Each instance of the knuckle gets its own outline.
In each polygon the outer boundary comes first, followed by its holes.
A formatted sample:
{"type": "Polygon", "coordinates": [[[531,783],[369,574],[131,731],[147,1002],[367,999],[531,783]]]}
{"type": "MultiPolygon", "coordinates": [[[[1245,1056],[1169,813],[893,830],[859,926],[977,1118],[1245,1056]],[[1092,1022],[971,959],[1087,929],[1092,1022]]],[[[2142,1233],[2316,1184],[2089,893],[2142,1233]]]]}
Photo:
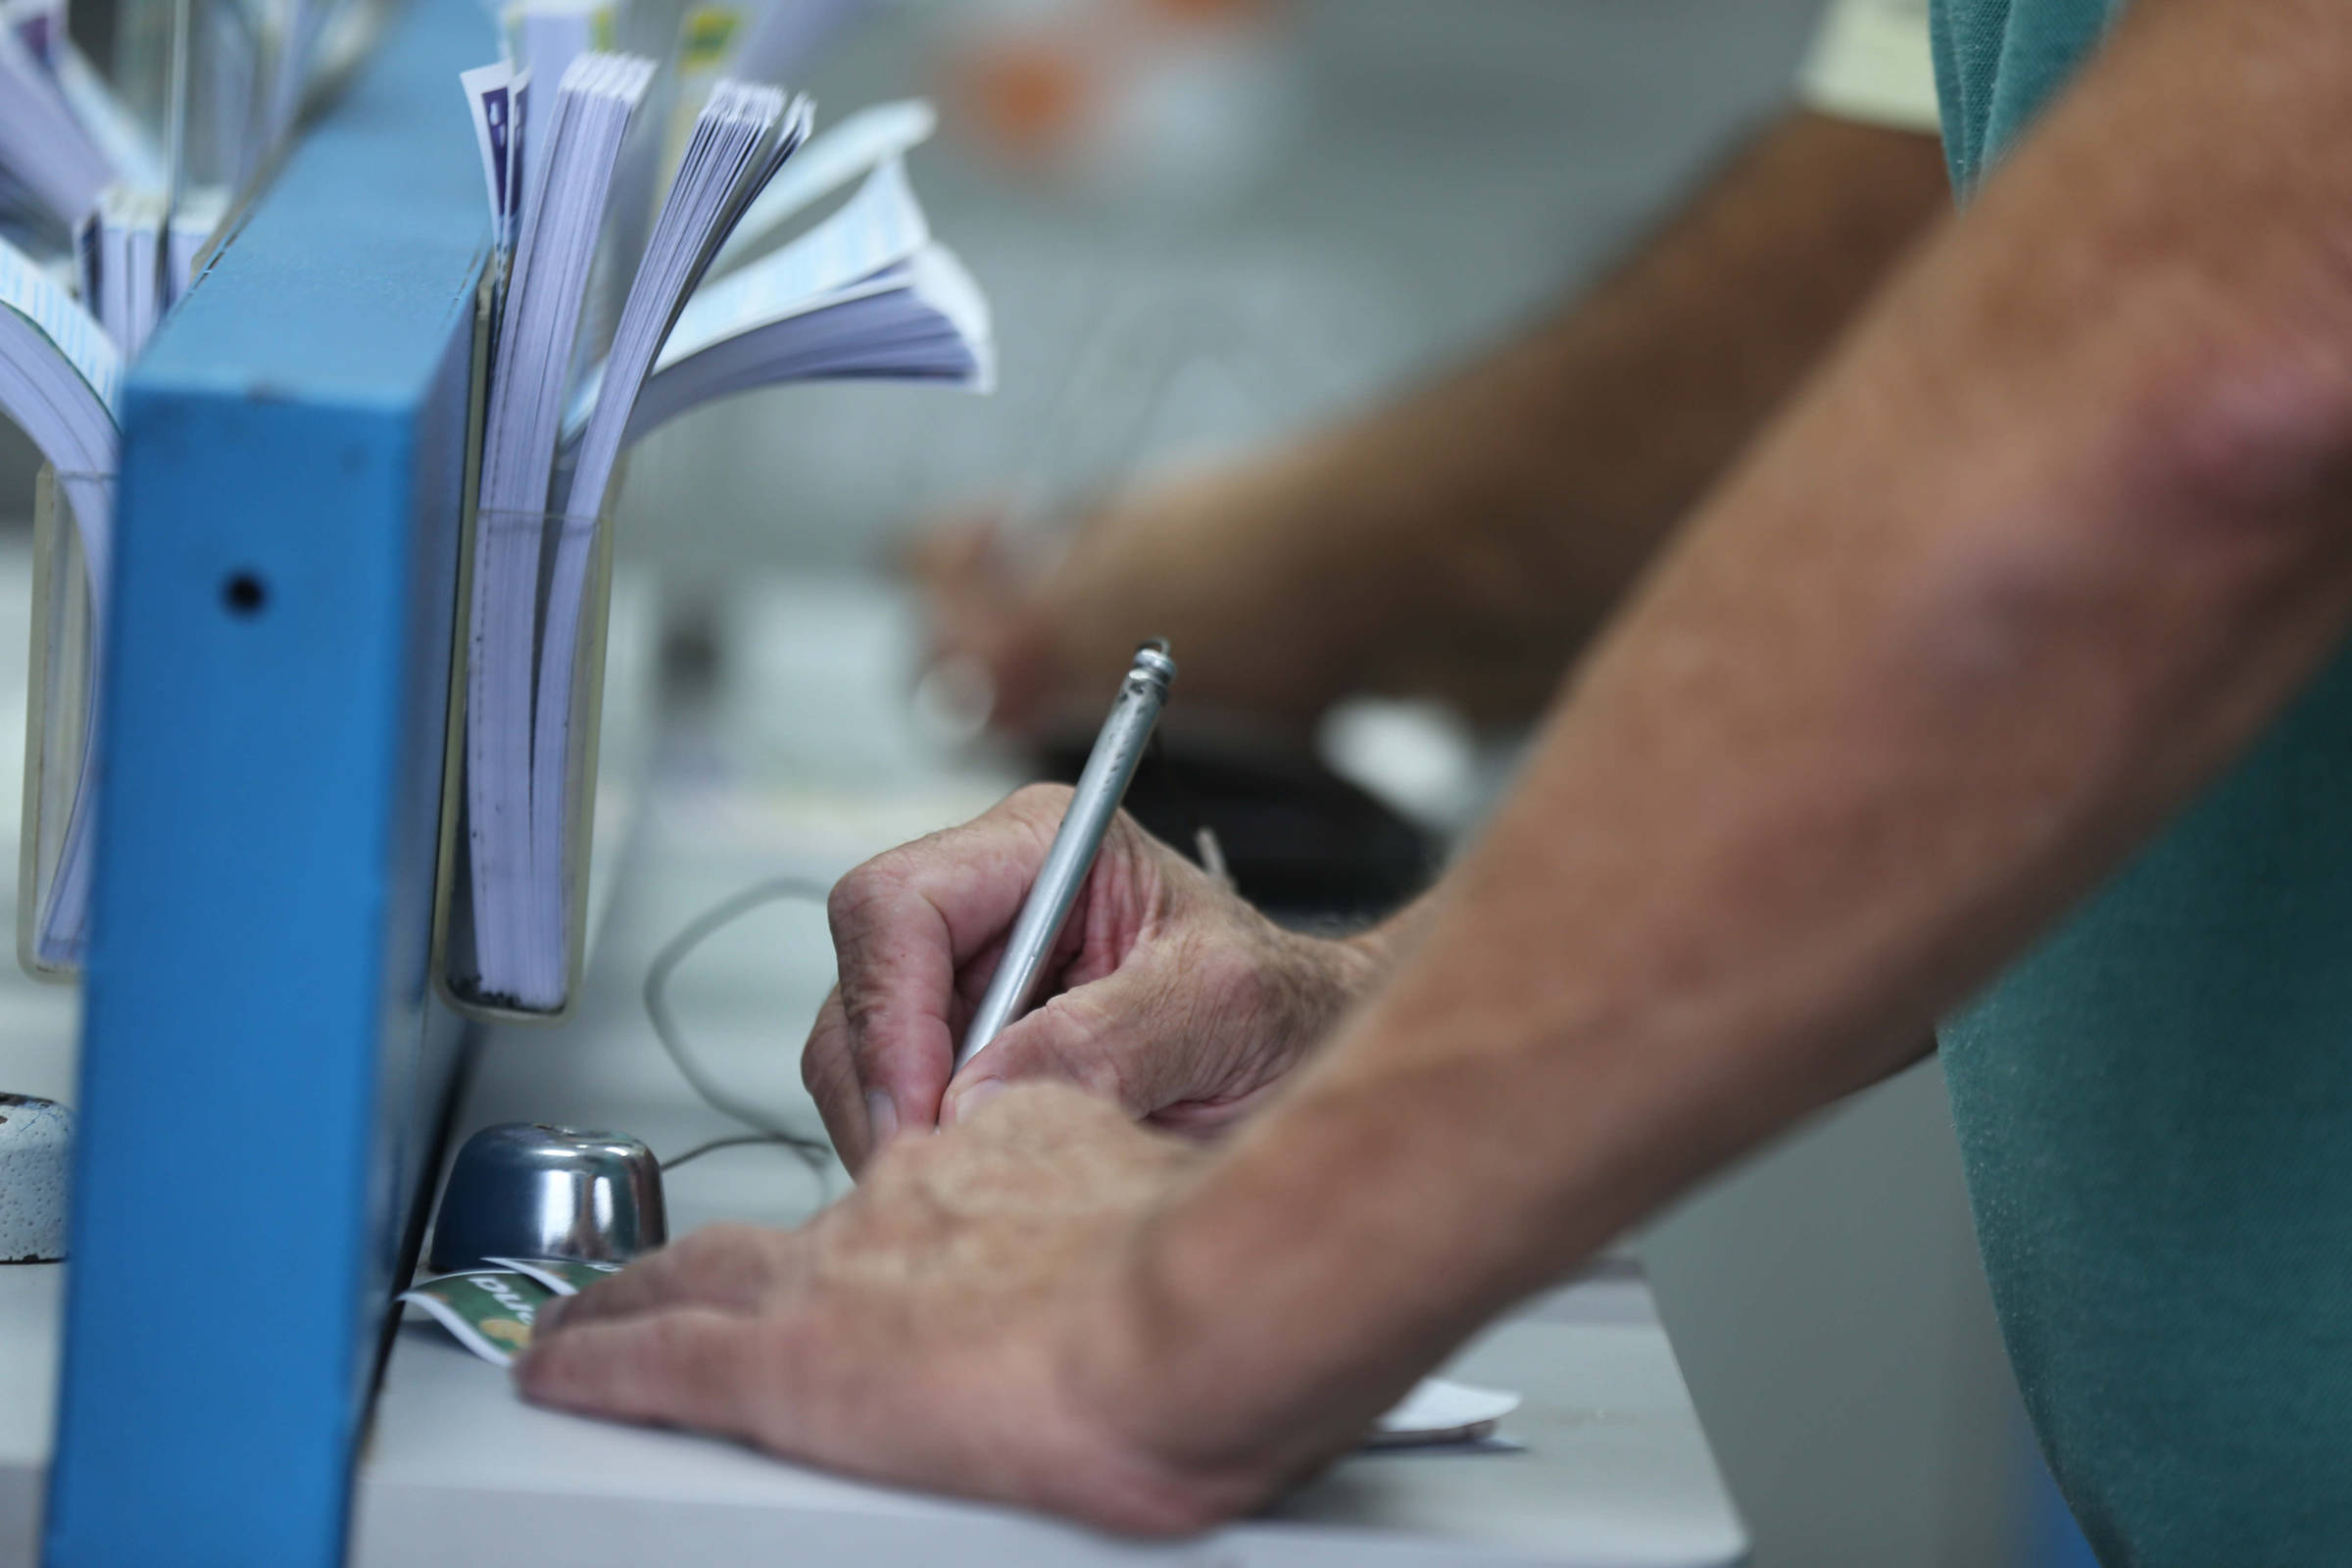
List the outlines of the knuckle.
{"type": "Polygon", "coordinates": [[[856,1089],[855,1045],[849,1043],[825,1041],[811,1043],[804,1052],[801,1062],[801,1077],[805,1088],[821,1105],[856,1089]]]}
{"type": "Polygon", "coordinates": [[[864,863],[843,876],[828,893],[826,904],[828,924],[837,942],[861,928],[867,921],[874,905],[890,891],[896,880],[889,862],[902,852],[895,851],[864,863]]]}

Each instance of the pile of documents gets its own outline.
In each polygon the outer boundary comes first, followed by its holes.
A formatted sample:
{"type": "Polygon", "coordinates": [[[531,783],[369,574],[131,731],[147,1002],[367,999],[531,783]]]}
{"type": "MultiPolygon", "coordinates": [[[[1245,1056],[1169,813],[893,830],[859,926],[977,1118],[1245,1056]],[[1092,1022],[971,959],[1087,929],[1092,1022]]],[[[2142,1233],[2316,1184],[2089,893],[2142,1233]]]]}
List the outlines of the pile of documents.
{"type": "MultiPolygon", "coordinates": [[[[118,452],[117,402],[122,362],[103,329],[60,285],[22,252],[0,239],[0,416],[19,425],[57,473],[59,486],[71,508],[87,570],[93,667],[89,690],[99,689],[93,662],[104,645],[103,620],[111,556],[112,491],[118,452]]],[[[87,925],[95,756],[86,739],[96,733],[96,714],[91,711],[80,726],[85,742],[59,865],[41,900],[33,948],[47,965],[78,964],[87,925]]]]}
{"type": "Polygon", "coordinates": [[[528,1012],[558,1011],[569,995],[586,869],[572,846],[585,802],[577,773],[585,724],[580,674],[595,655],[584,634],[599,610],[595,574],[609,491],[625,445],[658,424],[718,395],[790,381],[889,377],[985,389],[994,379],[991,323],[982,294],[954,257],[932,239],[901,162],[933,122],[926,107],[890,105],[808,144],[812,108],[773,87],[721,79],[697,118],[601,363],[575,378],[573,365],[607,346],[583,341],[583,304],[628,139],[653,73],[645,60],[589,50],[571,59],[554,95],[534,113],[526,74],[502,65],[465,74],[494,216],[514,243],[491,369],[471,566],[465,746],[466,875],[472,956],[451,955],[455,988],[481,1004],[528,1012]],[[863,181],[826,220],[756,262],[752,251],[824,197],[863,181]]]}
{"type": "Polygon", "coordinates": [[[63,0],[0,0],[0,227],[41,243],[72,240],[74,253],[52,268],[0,237],[0,416],[23,428],[56,475],[57,492],[70,510],[86,580],[90,640],[87,688],[78,693],[80,750],[72,799],[52,803],[67,825],[54,872],[40,890],[31,949],[45,966],[78,965],[86,939],[94,810],[97,660],[104,644],[118,437],[116,407],[122,370],[187,285],[197,256],[225,214],[221,192],[187,193],[174,213],[163,194],[158,158],[68,36],[63,0]]]}
{"type": "Polygon", "coordinates": [[[119,184],[107,186],[76,235],[75,264],[79,298],[96,318],[125,363],[136,358],[172,305],[187,291],[197,260],[226,216],[226,191],[216,186],[186,193],[174,212],[163,191],[119,184]]]}
{"type": "Polygon", "coordinates": [[[0,207],[19,222],[70,233],[97,203],[100,192],[120,175],[67,97],[56,65],[72,47],[63,32],[62,7],[29,8],[13,3],[0,13],[0,207]]]}
{"type": "Polygon", "coordinates": [[[160,165],[151,145],[68,35],[65,0],[0,0],[0,222],[19,233],[63,238],[73,234],[111,183],[122,181],[151,185],[161,182],[160,165]]]}

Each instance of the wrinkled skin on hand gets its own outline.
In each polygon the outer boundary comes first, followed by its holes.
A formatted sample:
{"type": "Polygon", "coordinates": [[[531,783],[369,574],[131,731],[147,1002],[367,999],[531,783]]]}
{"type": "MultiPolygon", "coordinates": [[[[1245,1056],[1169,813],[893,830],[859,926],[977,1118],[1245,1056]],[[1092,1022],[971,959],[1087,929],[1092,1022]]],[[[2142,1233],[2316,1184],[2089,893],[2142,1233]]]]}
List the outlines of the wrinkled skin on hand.
{"type": "Polygon", "coordinates": [[[1136,1127],[1114,1109],[1066,1087],[1034,1085],[1007,1092],[962,1127],[894,1145],[850,1197],[796,1232],[725,1227],[703,1231],[559,1305],[514,1374],[526,1398],[574,1411],[724,1434],[778,1455],[866,1477],[1058,1513],[1106,1530],[1143,1535],[1188,1534],[1251,1509],[1346,1445],[1264,1417],[1265,1386],[1245,1392],[1203,1387],[1179,1357],[1154,1352],[1146,1276],[1134,1267],[1153,1218],[1209,1157],[1194,1145],[1136,1127]]]}
{"type": "Polygon", "coordinates": [[[1163,1129],[1206,1136],[1232,1125],[1312,1049],[1379,973],[1385,962],[1372,938],[1335,941],[1286,932],[1123,814],[1114,820],[1089,880],[1041,980],[1042,1004],[1012,1024],[950,1085],[955,1049],[998,965],[1004,942],[1063,815],[1071,792],[1057,785],[1023,789],[978,820],[883,855],[843,878],[829,904],[841,982],[821,1009],[804,1054],[803,1076],[845,1161],[855,1172],[895,1133],[952,1123],[1004,1084],[1041,1078],[1076,1085],[1163,1129]]]}

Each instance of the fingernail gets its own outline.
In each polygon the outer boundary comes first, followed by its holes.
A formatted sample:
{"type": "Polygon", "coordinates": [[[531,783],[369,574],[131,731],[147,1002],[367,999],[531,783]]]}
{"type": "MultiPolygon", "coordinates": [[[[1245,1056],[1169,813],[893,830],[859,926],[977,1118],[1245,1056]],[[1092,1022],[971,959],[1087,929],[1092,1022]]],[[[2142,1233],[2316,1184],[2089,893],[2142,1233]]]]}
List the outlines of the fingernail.
{"type": "Polygon", "coordinates": [[[896,1136],[899,1128],[899,1118],[895,1103],[885,1091],[871,1090],[864,1095],[868,1113],[870,1146],[877,1150],[896,1136]]]}
{"type": "Polygon", "coordinates": [[[967,1120],[979,1110],[986,1102],[1003,1092],[1005,1086],[1002,1080],[988,1079],[978,1081],[958,1092],[956,1101],[956,1119],[959,1122],[967,1120]]]}

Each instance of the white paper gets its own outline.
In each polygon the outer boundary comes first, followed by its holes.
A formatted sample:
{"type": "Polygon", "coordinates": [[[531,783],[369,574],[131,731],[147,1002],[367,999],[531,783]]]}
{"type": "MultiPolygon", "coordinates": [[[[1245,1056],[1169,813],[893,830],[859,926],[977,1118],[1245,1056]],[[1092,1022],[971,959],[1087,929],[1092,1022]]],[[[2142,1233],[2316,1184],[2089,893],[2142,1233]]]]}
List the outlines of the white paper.
{"type": "Polygon", "coordinates": [[[42,207],[59,227],[70,233],[97,201],[101,190],[120,175],[74,113],[51,74],[13,29],[0,26],[0,167],[42,207]]]}
{"type": "Polygon", "coordinates": [[[873,106],[858,112],[811,141],[776,178],[747,212],[711,267],[714,277],[745,264],[790,220],[828,195],[885,164],[903,158],[933,135],[939,120],[935,108],[925,100],[907,100],[873,106]]]}
{"type": "Polygon", "coordinates": [[[934,242],[906,263],[842,289],[733,321],[694,317],[695,335],[689,336],[685,319],[640,398],[628,436],[633,441],[703,403],[765,386],[823,379],[928,380],[976,392],[992,390],[995,372],[993,329],[985,297],[953,252],[934,242]]]}
{"type": "Polygon", "coordinates": [[[1524,1403],[1521,1395],[1435,1378],[1423,1380],[1396,1406],[1382,1416],[1365,1446],[1378,1446],[1464,1442],[1491,1435],[1495,1423],[1524,1403]]]}
{"type": "MultiPolygon", "coordinates": [[[[576,668],[604,501],[621,450],[646,429],[715,395],[785,381],[865,377],[933,381],[984,390],[994,382],[993,334],[984,296],[954,257],[934,241],[898,154],[930,131],[929,107],[900,104],[863,118],[854,136],[808,141],[809,109],[770,88],[722,81],[697,123],[613,333],[612,354],[561,413],[563,441],[577,444],[568,490],[555,495],[551,423],[564,391],[559,347],[575,339],[584,270],[570,256],[593,253],[594,227],[581,226],[557,257],[551,235],[585,219],[557,220],[575,178],[582,110],[570,79],[546,132],[517,112],[514,133],[551,145],[548,160],[528,191],[495,354],[469,612],[466,798],[477,996],[534,1012],[560,1009],[569,986],[570,760],[576,668]],[[863,185],[830,217],[780,250],[697,291],[747,216],[773,202],[760,192],[797,179],[802,204],[861,174],[863,185]],[[794,173],[819,145],[835,148],[815,179],[794,173]],[[738,117],[758,104],[756,136],[738,117]]],[[[485,116],[475,109],[486,182],[497,158],[485,116]]]]}
{"type": "MultiPolygon", "coordinates": [[[[612,48],[614,7],[610,0],[524,0],[506,9],[505,20],[514,69],[543,81],[560,82],[573,62],[589,52],[612,48]]],[[[538,148],[520,148],[526,179],[535,176],[538,148]]]]}
{"type": "Polygon", "coordinates": [[[541,550],[536,522],[547,512],[564,393],[584,294],[623,140],[651,81],[654,63],[635,57],[592,53],[576,59],[560,83],[544,138],[525,130],[546,151],[528,187],[502,320],[486,416],[469,619],[466,780],[471,889],[478,957],[486,991],[544,1007],[551,988],[560,999],[563,977],[521,971],[519,963],[530,871],[528,819],[531,686],[541,550]]]}
{"type": "Polygon", "coordinates": [[[536,687],[530,770],[531,877],[524,975],[546,977],[561,998],[565,980],[569,928],[564,853],[570,816],[568,760],[579,631],[602,509],[635,399],[687,297],[699,282],[723,236],[752,198],[806,139],[811,112],[805,98],[789,106],[778,88],[721,81],[699,120],[623,310],[597,402],[578,455],[550,576],[536,687]]]}
{"type": "MultiPolygon", "coordinates": [[[[24,255],[0,240],[0,414],[22,427],[60,477],[87,562],[92,610],[93,662],[104,646],[103,629],[111,558],[112,493],[118,447],[115,408],[120,389],[121,361],[99,323],[24,255]]],[[[96,735],[97,672],[93,667],[81,774],[56,875],[38,918],[36,948],[48,962],[78,962],[86,926],[90,842],[89,812],[95,755],[86,738],[96,735]]]]}

